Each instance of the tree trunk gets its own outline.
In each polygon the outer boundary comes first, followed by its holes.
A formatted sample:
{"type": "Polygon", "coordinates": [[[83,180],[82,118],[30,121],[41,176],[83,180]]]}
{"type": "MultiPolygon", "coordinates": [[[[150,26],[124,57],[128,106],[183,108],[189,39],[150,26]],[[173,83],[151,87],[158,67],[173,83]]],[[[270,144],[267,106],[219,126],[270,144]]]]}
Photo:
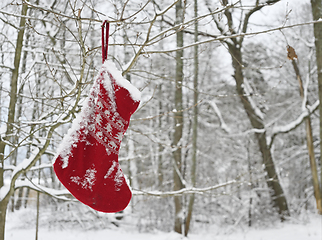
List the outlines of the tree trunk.
{"type": "MultiPolygon", "coordinates": [[[[10,98],[8,112],[7,127],[6,131],[5,140],[8,140],[13,131],[13,124],[15,120],[15,115],[17,98],[18,78],[19,69],[20,61],[22,53],[23,39],[25,28],[25,18],[21,16],[20,22],[15,52],[14,63],[14,68],[12,71],[11,81],[10,88],[10,98]]],[[[6,143],[0,139],[0,165],[1,163],[0,170],[0,189],[4,184],[3,179],[4,169],[3,171],[4,161],[4,152],[6,145],[6,143]]],[[[22,16],[26,16],[28,6],[23,4],[21,14],[22,16]]]]}
{"type": "Polygon", "coordinates": [[[2,199],[0,203],[0,239],[3,240],[5,239],[5,230],[6,216],[7,208],[9,201],[10,198],[8,197],[9,198],[2,199]]]}
{"type": "MultiPolygon", "coordinates": [[[[314,191],[314,195],[316,200],[316,206],[317,208],[319,213],[322,214],[322,206],[321,193],[319,184],[319,180],[317,166],[315,158],[314,147],[313,136],[312,132],[311,119],[309,115],[305,120],[305,124],[307,143],[309,158],[311,170],[313,187],[314,191]]],[[[300,95],[303,101],[304,97],[304,93],[303,82],[301,76],[300,71],[297,64],[295,60],[293,58],[292,63],[293,67],[297,77],[299,83],[300,95]]],[[[305,103],[306,107],[307,103],[305,103]]]]}
{"type": "MultiPolygon", "coordinates": [[[[5,140],[9,140],[13,132],[13,124],[15,120],[15,117],[17,98],[18,80],[20,61],[22,53],[23,39],[24,38],[25,24],[26,21],[24,17],[21,17],[19,27],[15,52],[14,61],[14,68],[12,71],[10,90],[10,98],[8,112],[7,127],[6,131],[5,140]]],[[[6,215],[6,212],[9,200],[9,197],[0,200],[0,240],[4,240],[6,215]]],[[[4,155],[6,144],[1,138],[0,141],[0,188],[4,187],[4,155]]],[[[22,4],[21,16],[26,16],[28,7],[25,3],[23,6],[22,4]]]]}
{"type": "MultiPolygon", "coordinates": [[[[176,111],[174,113],[174,132],[172,145],[174,149],[173,154],[174,161],[173,164],[174,167],[173,172],[174,184],[173,189],[174,191],[182,189],[183,185],[181,172],[182,166],[182,150],[180,141],[182,137],[183,131],[183,99],[182,92],[183,70],[183,50],[178,50],[176,53],[176,65],[175,88],[175,107],[176,111]]],[[[183,233],[182,229],[183,225],[182,200],[182,196],[174,196],[175,214],[174,231],[181,234],[183,233]]],[[[180,24],[183,20],[183,12],[182,1],[180,0],[176,5],[176,24],[180,24]]],[[[176,36],[177,47],[179,48],[183,46],[183,32],[178,28],[176,36]]]]}
{"type": "Polygon", "coordinates": [[[19,188],[18,193],[17,200],[14,206],[15,211],[16,210],[19,210],[22,206],[23,196],[24,192],[24,188],[19,188]]]}
{"type": "MultiPolygon", "coordinates": [[[[158,189],[161,190],[162,188],[164,175],[163,177],[163,155],[164,147],[160,142],[158,145],[157,170],[157,181],[158,189]]],[[[159,113],[158,122],[158,128],[161,129],[162,129],[162,114],[161,114],[163,109],[162,96],[162,86],[161,83],[158,87],[159,103],[159,110],[158,115],[159,113]]],[[[160,131],[160,138],[162,134],[160,131]]]]}
{"type": "MultiPolygon", "coordinates": [[[[316,49],[316,60],[317,66],[318,80],[319,102],[320,102],[319,106],[320,120],[320,164],[321,168],[320,183],[320,191],[322,191],[322,23],[315,23],[314,26],[315,47],[316,49]]],[[[322,1],[320,0],[311,0],[311,4],[312,10],[313,20],[317,20],[321,18],[322,16],[322,1]]],[[[320,195],[322,195],[322,192],[320,192],[320,195]]]]}
{"type": "Polygon", "coordinates": [[[251,227],[252,225],[252,217],[253,199],[253,191],[254,187],[252,173],[252,166],[250,154],[251,154],[249,147],[250,144],[248,140],[247,149],[247,156],[248,164],[249,182],[249,186],[250,194],[249,201],[248,218],[248,226],[251,227]]]}
{"type": "MultiPolygon", "coordinates": [[[[15,119],[19,119],[22,115],[22,109],[23,97],[24,85],[26,84],[22,83],[20,87],[18,93],[17,100],[17,104],[18,109],[16,110],[16,114],[15,119]]],[[[14,209],[19,210],[22,200],[23,188],[22,188],[18,190],[17,202],[15,204],[15,195],[14,193],[11,199],[12,206],[11,204],[11,210],[13,213],[14,209]]],[[[18,128],[16,133],[12,138],[12,140],[14,144],[14,146],[17,146],[19,141],[20,131],[20,122],[17,122],[16,125],[18,128]]],[[[28,52],[24,51],[22,59],[21,74],[25,73],[25,71],[27,59],[28,52]]],[[[18,148],[16,148],[13,153],[11,157],[11,164],[15,166],[17,163],[18,152],[18,148]]],[[[29,38],[29,34],[26,34],[26,39],[25,43],[27,46],[29,38]]]]}
{"type": "MultiPolygon", "coordinates": [[[[285,196],[276,171],[272,156],[271,151],[267,143],[266,136],[266,132],[264,131],[260,133],[255,133],[259,148],[262,156],[264,167],[266,173],[266,180],[267,184],[271,191],[271,195],[274,207],[278,208],[278,212],[282,221],[286,219],[284,218],[289,215],[289,211],[287,201],[285,196]]],[[[232,59],[233,67],[235,71],[234,76],[236,82],[236,86],[237,92],[240,98],[251,124],[253,128],[258,129],[265,129],[263,121],[256,111],[256,110],[252,104],[244,89],[244,78],[242,70],[242,55],[240,47],[230,44],[228,46],[232,59]]]]}
{"type": "MultiPolygon", "coordinates": [[[[197,154],[197,146],[198,124],[198,82],[199,66],[198,49],[198,45],[195,45],[194,48],[194,92],[193,103],[194,107],[193,112],[192,137],[192,151],[191,174],[191,184],[194,188],[196,184],[196,176],[197,154]]],[[[195,195],[191,193],[189,200],[186,219],[185,224],[185,236],[187,236],[189,231],[192,217],[193,207],[195,199],[195,195]]],[[[198,21],[195,21],[194,28],[194,42],[198,42],[198,21]]],[[[198,16],[198,4],[197,0],[194,0],[194,17],[197,18],[198,16]]]]}

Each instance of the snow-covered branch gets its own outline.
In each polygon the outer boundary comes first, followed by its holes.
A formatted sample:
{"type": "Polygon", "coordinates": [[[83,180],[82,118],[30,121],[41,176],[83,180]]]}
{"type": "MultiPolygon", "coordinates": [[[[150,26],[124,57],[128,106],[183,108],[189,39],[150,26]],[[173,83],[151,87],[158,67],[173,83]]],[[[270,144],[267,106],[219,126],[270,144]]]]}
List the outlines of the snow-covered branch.
{"type": "Polygon", "coordinates": [[[305,120],[306,116],[307,117],[312,113],[318,109],[319,104],[319,100],[318,100],[311,106],[307,106],[307,107],[296,119],[289,123],[283,126],[278,126],[274,127],[270,138],[268,142],[268,145],[271,146],[273,140],[276,135],[279,134],[283,133],[287,133],[293,130],[303,123],[302,122],[305,120]]]}
{"type": "Polygon", "coordinates": [[[224,183],[208,187],[202,188],[189,187],[180,189],[181,190],[173,191],[162,192],[160,191],[148,191],[136,189],[133,189],[133,194],[136,195],[147,195],[152,196],[163,197],[176,196],[186,194],[203,194],[206,192],[224,187],[234,184],[241,184],[241,182],[234,180],[224,183]]]}
{"type": "Polygon", "coordinates": [[[216,100],[211,100],[213,101],[209,101],[205,102],[207,103],[212,107],[216,114],[220,122],[220,125],[223,130],[228,133],[230,133],[231,130],[230,129],[225,122],[221,113],[221,112],[218,107],[215,101],[216,100]]]}
{"type": "Polygon", "coordinates": [[[77,201],[76,199],[72,198],[70,193],[67,189],[63,189],[59,190],[42,186],[33,182],[29,180],[17,180],[15,185],[15,189],[21,188],[22,187],[26,187],[39,192],[49,195],[54,198],[66,201],[77,201]]]}

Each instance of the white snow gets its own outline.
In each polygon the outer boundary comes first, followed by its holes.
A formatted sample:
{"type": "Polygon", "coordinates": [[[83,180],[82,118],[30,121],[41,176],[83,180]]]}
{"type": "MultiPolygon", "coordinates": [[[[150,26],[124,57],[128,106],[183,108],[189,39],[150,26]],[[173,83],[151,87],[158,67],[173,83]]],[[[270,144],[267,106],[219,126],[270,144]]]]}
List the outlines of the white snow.
{"type": "Polygon", "coordinates": [[[0,190],[0,200],[4,199],[6,197],[10,190],[10,186],[9,185],[5,185],[1,187],[0,190]]]}
{"type": "Polygon", "coordinates": [[[118,165],[117,171],[114,178],[115,186],[115,190],[118,191],[121,189],[119,188],[123,183],[122,177],[124,176],[120,167],[120,165],[118,165]]]}
{"type": "Polygon", "coordinates": [[[109,73],[113,76],[117,83],[119,85],[128,90],[131,96],[134,101],[140,101],[141,97],[141,92],[127,80],[123,77],[120,71],[118,70],[113,62],[108,60],[104,62],[103,67],[106,68],[109,73]]]}
{"type": "Polygon", "coordinates": [[[110,176],[114,170],[117,165],[117,162],[115,161],[113,161],[112,165],[109,169],[105,176],[104,175],[104,179],[109,178],[107,177],[111,177],[110,176]]]}
{"type": "Polygon", "coordinates": [[[73,176],[70,178],[72,182],[76,183],[77,185],[81,185],[83,189],[88,189],[92,190],[92,186],[93,186],[96,180],[96,176],[95,175],[97,171],[94,167],[91,168],[86,170],[86,174],[84,175],[84,179],[82,179],[78,176],[73,176]]]}
{"type": "MultiPolygon", "coordinates": [[[[173,232],[168,233],[157,231],[150,233],[141,233],[131,227],[121,227],[102,230],[83,230],[66,228],[63,230],[40,228],[39,233],[39,239],[54,240],[82,240],[105,239],[130,240],[184,240],[182,239],[191,240],[275,240],[322,240],[322,217],[317,215],[312,215],[309,220],[305,221],[278,223],[272,223],[272,226],[259,228],[253,227],[248,228],[230,227],[209,226],[207,229],[193,229],[193,232],[189,234],[188,238],[185,238],[178,234],[173,232]]],[[[6,236],[6,240],[18,240],[25,239],[27,240],[35,238],[35,229],[27,229],[16,227],[14,220],[9,218],[7,225],[6,236]]]]}

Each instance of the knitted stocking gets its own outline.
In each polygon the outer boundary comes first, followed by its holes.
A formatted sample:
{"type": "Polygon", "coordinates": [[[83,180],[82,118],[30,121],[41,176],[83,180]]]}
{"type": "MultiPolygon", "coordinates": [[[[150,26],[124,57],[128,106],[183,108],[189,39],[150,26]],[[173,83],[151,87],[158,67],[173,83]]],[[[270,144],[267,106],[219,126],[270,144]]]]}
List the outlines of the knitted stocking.
{"type": "Polygon", "coordinates": [[[62,183],[71,193],[76,198],[80,201],[96,210],[104,212],[117,212],[123,210],[128,204],[131,198],[132,194],[127,184],[122,171],[118,162],[118,154],[122,138],[129,125],[130,118],[137,108],[140,101],[140,91],[123,78],[112,62],[105,61],[94,84],[86,103],[81,112],[74,121],[72,127],[64,139],[59,150],[59,154],[55,157],[54,169],[57,176],[62,183]]]}

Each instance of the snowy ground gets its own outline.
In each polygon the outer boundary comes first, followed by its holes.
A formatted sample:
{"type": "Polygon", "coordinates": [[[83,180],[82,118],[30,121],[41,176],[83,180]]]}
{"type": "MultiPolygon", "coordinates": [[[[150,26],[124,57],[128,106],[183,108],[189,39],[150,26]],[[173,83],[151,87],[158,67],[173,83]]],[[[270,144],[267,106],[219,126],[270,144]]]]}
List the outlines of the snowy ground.
{"type": "MultiPolygon", "coordinates": [[[[234,229],[230,228],[225,230],[220,229],[220,232],[216,226],[207,230],[202,230],[198,234],[196,230],[186,239],[190,240],[322,240],[322,216],[310,215],[311,216],[304,221],[293,221],[285,223],[272,224],[276,226],[264,229],[254,228],[241,229],[239,228],[234,229]]],[[[95,239],[122,240],[176,240],[185,239],[173,232],[169,233],[158,232],[152,233],[140,233],[134,230],[127,230],[119,228],[104,230],[95,230],[85,231],[72,229],[68,230],[48,230],[48,228],[40,228],[39,233],[39,240],[91,240],[95,239]]],[[[14,218],[8,220],[6,235],[6,240],[30,240],[35,239],[35,229],[25,229],[17,227],[14,218]]]]}

